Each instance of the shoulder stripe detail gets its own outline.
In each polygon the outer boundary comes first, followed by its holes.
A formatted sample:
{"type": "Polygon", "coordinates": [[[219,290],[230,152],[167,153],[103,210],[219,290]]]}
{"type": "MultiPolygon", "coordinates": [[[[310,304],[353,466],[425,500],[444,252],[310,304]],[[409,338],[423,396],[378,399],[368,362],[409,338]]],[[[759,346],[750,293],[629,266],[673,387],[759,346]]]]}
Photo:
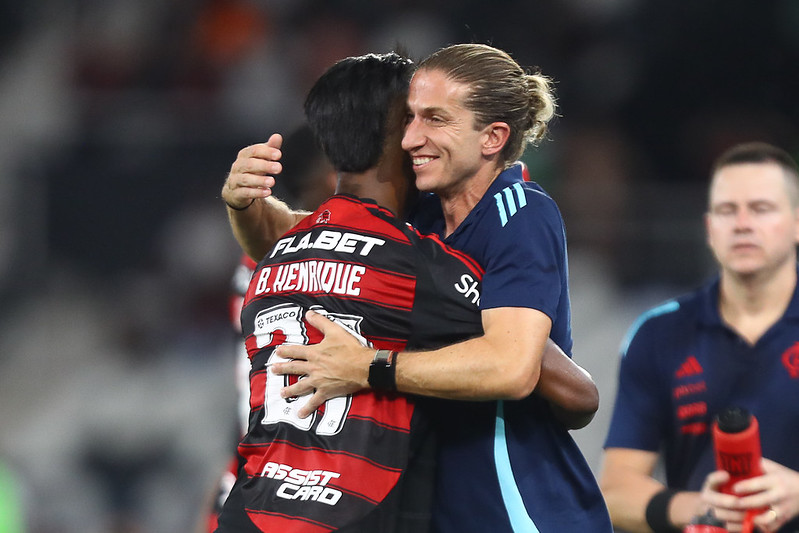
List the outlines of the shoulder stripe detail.
{"type": "Polygon", "coordinates": [[[516,214],[516,212],[527,205],[525,194],[523,189],[520,183],[516,183],[505,188],[494,196],[496,202],[502,228],[506,225],[510,217],[516,214]]]}
{"type": "Polygon", "coordinates": [[[494,459],[502,496],[514,533],[539,533],[538,529],[526,510],[522,497],[514,478],[508,450],[505,432],[504,411],[504,403],[501,399],[497,404],[497,410],[495,422],[494,455],[494,459]]]}
{"type": "Polygon", "coordinates": [[[622,343],[621,352],[623,358],[626,354],[632,339],[644,323],[650,319],[658,316],[677,311],[680,307],[679,302],[672,300],[645,312],[638,317],[629,330],[622,343]]]}
{"type": "Polygon", "coordinates": [[[470,256],[454,248],[447,244],[436,234],[422,234],[417,229],[410,225],[407,225],[408,229],[416,234],[419,239],[426,239],[431,240],[441,247],[444,252],[459,259],[477,275],[481,277],[484,273],[484,268],[470,256]]]}

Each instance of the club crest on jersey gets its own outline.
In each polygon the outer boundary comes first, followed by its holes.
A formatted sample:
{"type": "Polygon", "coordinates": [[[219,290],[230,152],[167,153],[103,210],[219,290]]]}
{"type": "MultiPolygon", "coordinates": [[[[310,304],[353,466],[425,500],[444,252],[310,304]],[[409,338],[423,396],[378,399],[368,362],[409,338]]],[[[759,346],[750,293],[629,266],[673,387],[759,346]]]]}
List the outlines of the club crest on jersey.
{"type": "Polygon", "coordinates": [[[318,224],[326,224],[330,222],[331,217],[331,213],[330,211],[326,209],[317,216],[315,223],[318,224]]]}
{"type": "Polygon", "coordinates": [[[792,379],[799,378],[799,342],[796,342],[782,354],[782,362],[792,379]]]}

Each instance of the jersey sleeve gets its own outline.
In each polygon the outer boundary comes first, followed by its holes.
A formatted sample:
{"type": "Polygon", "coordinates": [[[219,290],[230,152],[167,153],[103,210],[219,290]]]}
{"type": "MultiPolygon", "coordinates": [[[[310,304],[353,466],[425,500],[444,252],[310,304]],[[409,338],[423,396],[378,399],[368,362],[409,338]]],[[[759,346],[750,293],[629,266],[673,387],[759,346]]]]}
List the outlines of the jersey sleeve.
{"type": "Polygon", "coordinates": [[[658,356],[658,340],[656,324],[650,321],[633,325],[626,341],[626,347],[622,345],[617,394],[605,447],[629,448],[650,451],[658,451],[665,438],[666,428],[671,427],[668,421],[669,412],[668,389],[663,385],[669,381],[663,377],[658,356]]]}
{"type": "Polygon", "coordinates": [[[553,200],[541,192],[516,186],[506,188],[495,196],[496,208],[489,210],[485,223],[493,227],[484,229],[492,236],[486,243],[481,309],[504,307],[523,307],[536,309],[548,315],[554,322],[557,317],[559,303],[567,274],[565,233],[561,215],[553,200]]]}
{"type": "Polygon", "coordinates": [[[416,296],[412,316],[411,336],[406,346],[410,349],[432,349],[480,335],[483,331],[479,307],[481,288],[482,269],[469,257],[445,245],[434,234],[423,237],[419,236],[416,247],[419,263],[417,274],[416,296]]]}

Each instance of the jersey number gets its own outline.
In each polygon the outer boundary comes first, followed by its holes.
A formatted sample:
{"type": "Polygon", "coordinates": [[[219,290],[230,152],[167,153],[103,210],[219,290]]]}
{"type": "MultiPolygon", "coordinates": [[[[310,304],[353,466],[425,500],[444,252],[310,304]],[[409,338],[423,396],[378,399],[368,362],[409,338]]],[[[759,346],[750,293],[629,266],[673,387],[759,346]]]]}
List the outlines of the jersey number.
{"type": "MultiPolygon", "coordinates": [[[[280,390],[295,380],[297,376],[281,376],[273,373],[272,364],[289,360],[278,356],[273,352],[270,356],[266,365],[266,380],[264,404],[265,412],[262,424],[269,425],[285,422],[305,431],[310,431],[318,420],[314,431],[321,436],[332,436],[341,431],[351,406],[352,396],[333,398],[325,402],[321,418],[318,410],[306,418],[300,418],[296,413],[307,403],[311,395],[285,399],[280,396],[280,390]]],[[[256,317],[254,334],[258,348],[281,344],[309,344],[302,306],[292,304],[282,304],[260,312],[256,317]]],[[[353,315],[328,313],[320,307],[313,306],[312,310],[325,315],[330,319],[344,327],[364,344],[368,344],[366,340],[360,333],[360,328],[363,318],[353,315]]]]}

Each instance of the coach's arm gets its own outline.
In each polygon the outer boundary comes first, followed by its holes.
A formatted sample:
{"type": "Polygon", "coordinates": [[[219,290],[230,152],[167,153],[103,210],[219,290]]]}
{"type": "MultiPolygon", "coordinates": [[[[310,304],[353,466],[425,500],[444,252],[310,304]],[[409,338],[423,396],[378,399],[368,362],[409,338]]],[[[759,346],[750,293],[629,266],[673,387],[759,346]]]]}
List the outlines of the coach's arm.
{"type": "Polygon", "coordinates": [[[225,202],[232,231],[244,252],[254,260],[259,261],[281,236],[297,224],[309,212],[292,210],[283,202],[272,196],[272,188],[275,184],[274,176],[282,171],[280,148],[283,140],[281,134],[273,134],[266,143],[255,144],[242,149],[233,164],[221,192],[222,198],[225,202]]]}
{"type": "MultiPolygon", "coordinates": [[[[595,384],[587,372],[573,368],[574,363],[559,350],[546,349],[551,343],[548,337],[551,325],[549,317],[535,309],[506,307],[481,311],[484,335],[432,351],[403,351],[397,356],[396,377],[397,390],[405,393],[459,400],[523,399],[536,391],[571,415],[562,421],[569,427],[580,427],[589,421],[598,406],[598,395],[595,384]],[[550,357],[564,357],[560,362],[541,364],[545,353],[550,357]],[[564,373],[559,370],[565,366],[570,369],[564,373]],[[557,377],[549,374],[558,368],[557,377]]],[[[282,391],[284,397],[314,393],[299,415],[307,416],[328,399],[353,393],[368,388],[368,370],[375,351],[360,345],[350,334],[321,315],[309,311],[307,320],[326,336],[320,344],[305,346],[279,346],[276,354],[294,361],[277,364],[272,368],[276,373],[304,375],[304,379],[282,391]]]]}

